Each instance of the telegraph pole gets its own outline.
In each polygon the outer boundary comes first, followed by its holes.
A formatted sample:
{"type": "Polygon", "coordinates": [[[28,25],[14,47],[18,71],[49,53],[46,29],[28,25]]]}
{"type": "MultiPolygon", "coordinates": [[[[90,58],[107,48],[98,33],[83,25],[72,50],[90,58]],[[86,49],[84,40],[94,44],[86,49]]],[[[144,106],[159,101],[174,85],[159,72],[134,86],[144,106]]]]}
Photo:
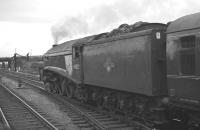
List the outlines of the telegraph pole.
{"type": "Polygon", "coordinates": [[[28,62],[29,60],[29,54],[31,53],[27,53],[26,58],[28,62]]]}
{"type": "Polygon", "coordinates": [[[16,61],[17,55],[16,57],[17,53],[15,51],[14,56],[14,71],[17,71],[17,67],[16,69],[17,65],[17,59],[16,61]]]}

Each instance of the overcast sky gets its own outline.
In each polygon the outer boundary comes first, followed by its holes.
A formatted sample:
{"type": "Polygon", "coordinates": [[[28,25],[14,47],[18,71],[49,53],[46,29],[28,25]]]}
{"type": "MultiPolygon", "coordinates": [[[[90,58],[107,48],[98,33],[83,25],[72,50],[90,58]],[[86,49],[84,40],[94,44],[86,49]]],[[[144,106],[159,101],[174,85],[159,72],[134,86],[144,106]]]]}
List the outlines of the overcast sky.
{"type": "Polygon", "coordinates": [[[155,22],[167,23],[168,22],[185,15],[200,12],[200,0],[0,0],[0,57],[13,56],[15,50],[22,55],[26,55],[26,53],[30,52],[34,55],[42,55],[46,51],[51,48],[55,41],[59,41],[57,42],[60,43],[66,40],[93,34],[100,33],[106,31],[110,31],[115,28],[124,23],[132,24],[138,21],[155,22]]]}

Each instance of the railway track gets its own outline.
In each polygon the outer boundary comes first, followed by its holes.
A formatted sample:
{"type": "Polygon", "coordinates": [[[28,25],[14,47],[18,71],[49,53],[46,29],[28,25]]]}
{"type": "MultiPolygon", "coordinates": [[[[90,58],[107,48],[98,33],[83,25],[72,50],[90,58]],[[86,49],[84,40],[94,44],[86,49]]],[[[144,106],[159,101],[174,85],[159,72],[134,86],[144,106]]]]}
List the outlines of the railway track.
{"type": "Polygon", "coordinates": [[[4,72],[5,72],[9,73],[7,72],[14,74],[18,73],[16,74],[19,76],[20,76],[28,78],[34,80],[39,81],[39,75],[35,75],[27,73],[20,72],[16,72],[4,70],[4,72]]]}
{"type": "Polygon", "coordinates": [[[53,124],[46,120],[41,114],[36,111],[22,99],[11,91],[5,86],[2,84],[0,84],[0,102],[1,112],[0,110],[2,124],[2,128],[5,130],[7,129],[8,130],[58,130],[62,129],[61,126],[53,124]]]}
{"type": "MultiPolygon", "coordinates": [[[[32,79],[28,79],[26,76],[22,76],[20,73],[20,78],[24,79],[23,80],[23,82],[27,84],[32,86],[35,89],[39,90],[49,98],[52,98],[52,100],[56,100],[57,103],[62,111],[65,111],[71,119],[75,125],[77,125],[80,129],[95,130],[113,130],[111,129],[117,130],[115,129],[124,130],[150,130],[152,129],[140,123],[136,122],[132,122],[132,126],[127,123],[123,123],[117,118],[113,117],[113,116],[108,114],[108,112],[96,110],[95,108],[88,105],[86,105],[63,96],[53,94],[46,92],[42,86],[42,83],[37,80],[32,79]]],[[[17,79],[19,78],[18,76],[14,75],[14,73],[10,74],[9,73],[9,77],[11,77],[17,79]]],[[[8,76],[8,73],[3,73],[6,74],[8,76]]]]}

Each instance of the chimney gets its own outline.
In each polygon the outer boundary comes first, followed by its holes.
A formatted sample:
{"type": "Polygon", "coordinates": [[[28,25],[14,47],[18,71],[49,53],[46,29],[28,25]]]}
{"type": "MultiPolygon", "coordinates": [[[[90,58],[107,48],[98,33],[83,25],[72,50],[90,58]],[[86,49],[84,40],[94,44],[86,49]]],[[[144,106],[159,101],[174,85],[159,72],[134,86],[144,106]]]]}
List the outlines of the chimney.
{"type": "Polygon", "coordinates": [[[52,47],[54,47],[58,46],[58,44],[53,44],[52,47]]]}

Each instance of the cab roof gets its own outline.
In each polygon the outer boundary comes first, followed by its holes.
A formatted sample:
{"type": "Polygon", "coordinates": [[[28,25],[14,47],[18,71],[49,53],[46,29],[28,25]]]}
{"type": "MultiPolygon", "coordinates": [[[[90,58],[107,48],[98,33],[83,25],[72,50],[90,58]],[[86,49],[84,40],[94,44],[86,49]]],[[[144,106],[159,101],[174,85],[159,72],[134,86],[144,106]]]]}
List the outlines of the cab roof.
{"type": "Polygon", "coordinates": [[[70,46],[77,41],[77,39],[75,40],[68,41],[58,45],[54,46],[45,53],[44,56],[49,56],[60,55],[64,54],[71,53],[71,47],[70,46]]]}
{"type": "Polygon", "coordinates": [[[200,28],[200,13],[194,13],[196,14],[187,15],[177,19],[177,20],[174,21],[169,24],[167,31],[167,33],[172,33],[181,31],[195,29],[200,28]]]}
{"type": "Polygon", "coordinates": [[[71,47],[76,43],[80,43],[78,44],[90,41],[94,36],[89,36],[87,37],[86,37],[78,39],[67,41],[61,44],[55,46],[48,50],[44,55],[45,56],[54,56],[61,55],[70,54],[72,53],[72,49],[71,47]]]}

